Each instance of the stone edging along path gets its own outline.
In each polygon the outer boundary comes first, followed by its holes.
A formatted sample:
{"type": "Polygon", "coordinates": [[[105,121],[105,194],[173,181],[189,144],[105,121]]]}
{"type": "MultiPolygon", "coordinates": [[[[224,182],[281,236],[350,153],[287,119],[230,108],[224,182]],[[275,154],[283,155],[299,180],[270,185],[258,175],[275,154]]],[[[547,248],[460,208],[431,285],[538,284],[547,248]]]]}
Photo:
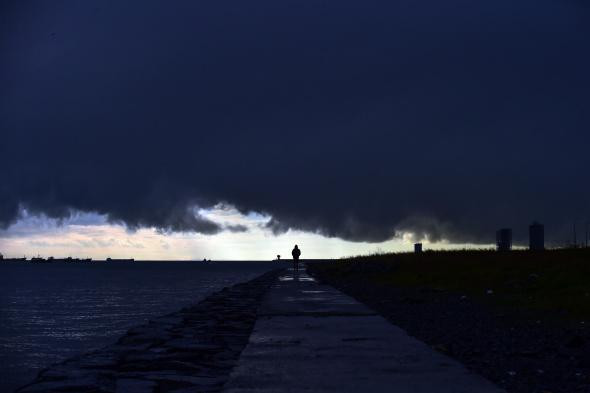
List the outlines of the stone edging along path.
{"type": "Polygon", "coordinates": [[[16,393],[67,392],[117,393],[170,392],[180,393],[197,392],[216,392],[220,391],[248,341],[257,318],[257,310],[264,295],[283,269],[277,269],[247,282],[234,285],[211,295],[196,305],[155,319],[146,324],[131,329],[115,343],[104,348],[70,359],[41,371],[33,382],[16,390],[16,393]]]}

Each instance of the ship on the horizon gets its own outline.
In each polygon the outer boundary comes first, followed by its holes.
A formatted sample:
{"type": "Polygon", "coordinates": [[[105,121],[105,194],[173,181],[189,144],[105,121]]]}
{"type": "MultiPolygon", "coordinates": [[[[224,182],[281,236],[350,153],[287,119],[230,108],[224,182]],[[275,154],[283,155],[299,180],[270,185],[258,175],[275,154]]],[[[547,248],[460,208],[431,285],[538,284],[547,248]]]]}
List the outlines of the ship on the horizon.
{"type": "Polygon", "coordinates": [[[134,258],[124,259],[118,259],[109,257],[105,259],[107,260],[105,261],[110,262],[133,262],[135,261],[134,258]]]}
{"type": "Polygon", "coordinates": [[[26,257],[18,258],[4,258],[4,257],[1,253],[0,255],[0,261],[3,262],[21,262],[26,261],[26,257]]]}
{"type": "Polygon", "coordinates": [[[64,258],[55,258],[51,256],[46,260],[49,262],[88,262],[92,261],[92,258],[74,258],[70,257],[64,258]]]}
{"type": "Polygon", "coordinates": [[[93,258],[74,258],[70,257],[64,258],[55,258],[51,256],[45,259],[39,255],[35,257],[28,259],[24,256],[21,258],[6,258],[0,253],[0,262],[20,262],[43,263],[66,262],[91,262],[93,258]]]}

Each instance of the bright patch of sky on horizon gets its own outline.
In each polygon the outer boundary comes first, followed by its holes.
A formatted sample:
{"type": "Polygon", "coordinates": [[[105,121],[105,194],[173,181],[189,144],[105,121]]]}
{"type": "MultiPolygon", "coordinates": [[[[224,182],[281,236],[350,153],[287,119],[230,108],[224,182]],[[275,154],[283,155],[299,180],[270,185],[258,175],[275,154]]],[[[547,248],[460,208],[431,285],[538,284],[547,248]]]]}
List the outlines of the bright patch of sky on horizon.
{"type": "MultiPolygon", "coordinates": [[[[213,209],[197,211],[201,215],[226,228],[218,234],[208,235],[193,233],[165,233],[152,228],[143,228],[133,231],[121,224],[109,223],[105,216],[91,213],[75,213],[70,218],[60,221],[41,216],[28,215],[25,210],[21,219],[6,230],[0,231],[0,252],[6,257],[35,256],[50,257],[89,257],[94,259],[117,258],[134,258],[140,260],[200,260],[204,258],[216,260],[272,260],[279,254],[284,258],[290,258],[290,251],[295,243],[304,251],[302,257],[311,259],[334,258],[378,252],[411,251],[414,243],[412,235],[408,233],[382,243],[351,242],[335,238],[328,238],[318,234],[290,230],[284,234],[276,235],[265,226],[271,217],[255,213],[244,215],[231,206],[219,205],[213,209]]],[[[469,244],[451,244],[447,242],[430,243],[422,241],[426,249],[472,248],[483,247],[469,244]]]]}

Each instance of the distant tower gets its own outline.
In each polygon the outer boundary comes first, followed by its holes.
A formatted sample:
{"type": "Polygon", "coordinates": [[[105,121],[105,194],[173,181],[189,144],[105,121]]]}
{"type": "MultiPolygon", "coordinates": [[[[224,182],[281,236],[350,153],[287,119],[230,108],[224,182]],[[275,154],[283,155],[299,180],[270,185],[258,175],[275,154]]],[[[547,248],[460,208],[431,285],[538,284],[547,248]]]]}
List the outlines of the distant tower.
{"type": "Polygon", "coordinates": [[[529,227],[529,246],[530,250],[538,251],[540,250],[544,250],[544,225],[537,222],[533,222],[529,227]]]}
{"type": "Polygon", "coordinates": [[[414,252],[417,253],[421,253],[422,251],[422,243],[415,243],[414,246],[414,252]]]}
{"type": "Polygon", "coordinates": [[[512,232],[511,228],[503,228],[496,231],[496,235],[497,251],[510,251],[512,247],[512,232]]]}

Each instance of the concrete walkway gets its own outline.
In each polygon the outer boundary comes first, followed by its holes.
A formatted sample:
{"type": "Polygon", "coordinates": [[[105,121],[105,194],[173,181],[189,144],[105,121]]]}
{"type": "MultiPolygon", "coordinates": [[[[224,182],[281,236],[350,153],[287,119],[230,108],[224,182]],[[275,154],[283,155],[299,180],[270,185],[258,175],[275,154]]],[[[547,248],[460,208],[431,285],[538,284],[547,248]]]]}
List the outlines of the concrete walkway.
{"type": "Polygon", "coordinates": [[[381,392],[410,393],[497,393],[504,392],[483,378],[466,370],[461,364],[433,350],[425,344],[411,337],[360,303],[329,286],[321,285],[303,271],[297,273],[289,270],[273,285],[263,301],[255,327],[247,345],[223,390],[228,393],[265,392],[381,392]]]}

